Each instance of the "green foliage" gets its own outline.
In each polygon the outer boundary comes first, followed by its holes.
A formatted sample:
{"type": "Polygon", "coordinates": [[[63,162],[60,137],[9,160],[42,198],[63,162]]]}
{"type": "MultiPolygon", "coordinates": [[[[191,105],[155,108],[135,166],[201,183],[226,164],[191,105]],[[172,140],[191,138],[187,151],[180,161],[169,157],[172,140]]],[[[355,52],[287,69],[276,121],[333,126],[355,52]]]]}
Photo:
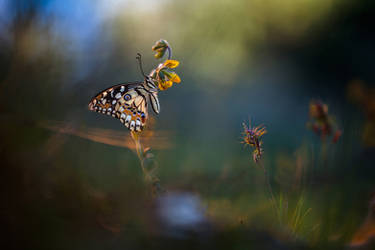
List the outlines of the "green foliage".
{"type": "Polygon", "coordinates": [[[307,236],[311,236],[311,234],[316,232],[319,228],[319,223],[309,225],[310,222],[308,216],[311,214],[312,208],[306,206],[305,199],[306,199],[304,194],[301,194],[295,203],[290,202],[290,199],[281,193],[276,201],[273,205],[275,209],[277,216],[278,222],[281,229],[286,231],[289,236],[293,239],[298,240],[303,239],[308,240],[312,240],[307,236]]]}

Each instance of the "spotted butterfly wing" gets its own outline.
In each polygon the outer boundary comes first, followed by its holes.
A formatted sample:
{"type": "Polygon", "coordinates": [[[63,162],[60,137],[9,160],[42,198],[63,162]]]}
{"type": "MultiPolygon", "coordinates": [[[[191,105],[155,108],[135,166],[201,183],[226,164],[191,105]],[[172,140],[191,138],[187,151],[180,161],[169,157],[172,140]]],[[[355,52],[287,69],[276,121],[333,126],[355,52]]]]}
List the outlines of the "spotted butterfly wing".
{"type": "MultiPolygon", "coordinates": [[[[148,116],[146,96],[154,96],[150,98],[153,98],[157,100],[153,102],[158,102],[157,97],[157,93],[150,93],[143,87],[142,82],[136,82],[134,83],[120,84],[109,88],[96,95],[89,103],[89,109],[101,113],[106,114],[119,119],[124,125],[132,131],[141,131],[145,125],[148,116]]],[[[152,104],[153,109],[157,114],[158,105],[152,104]],[[156,106],[156,111],[154,107],[154,106],[156,106]]]]}

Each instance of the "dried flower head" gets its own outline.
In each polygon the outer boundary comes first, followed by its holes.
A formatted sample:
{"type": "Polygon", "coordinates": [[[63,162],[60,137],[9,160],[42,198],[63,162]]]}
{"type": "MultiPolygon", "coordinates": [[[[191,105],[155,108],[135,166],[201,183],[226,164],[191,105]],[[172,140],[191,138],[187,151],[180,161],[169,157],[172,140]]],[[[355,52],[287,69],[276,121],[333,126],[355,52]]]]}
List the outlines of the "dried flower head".
{"type": "Polygon", "coordinates": [[[268,132],[266,130],[262,125],[260,125],[256,127],[251,127],[250,121],[248,127],[244,122],[243,125],[244,130],[243,135],[243,139],[242,143],[243,143],[250,146],[255,148],[253,152],[253,159],[256,164],[261,158],[263,153],[261,137],[268,132]]]}
{"type": "Polygon", "coordinates": [[[309,108],[310,121],[307,126],[312,129],[316,134],[320,136],[323,141],[327,136],[333,135],[332,140],[333,144],[341,137],[342,131],[338,129],[336,125],[332,116],[328,112],[328,105],[318,100],[311,100],[309,108]]]}

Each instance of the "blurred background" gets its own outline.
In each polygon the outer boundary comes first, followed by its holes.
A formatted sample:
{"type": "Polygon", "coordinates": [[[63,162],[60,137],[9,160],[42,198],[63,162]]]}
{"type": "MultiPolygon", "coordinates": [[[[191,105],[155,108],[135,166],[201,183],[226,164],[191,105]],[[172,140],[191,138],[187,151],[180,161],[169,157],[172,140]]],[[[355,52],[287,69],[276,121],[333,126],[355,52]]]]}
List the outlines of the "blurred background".
{"type": "Polygon", "coordinates": [[[1,240],[11,249],[193,249],[241,249],[245,248],[264,249],[374,249],[375,223],[375,158],[375,94],[374,83],[375,33],[373,27],[374,1],[336,0],[200,0],[182,1],[160,0],[0,0],[0,121],[1,191],[0,220],[5,232],[1,240]],[[152,196],[149,183],[145,182],[128,130],[116,119],[88,111],[87,104],[97,92],[121,82],[142,80],[135,57],[137,52],[142,53],[146,72],[150,71],[162,61],[154,59],[151,47],[158,39],[166,39],[173,48],[173,58],[181,62],[176,70],[183,82],[159,94],[161,114],[151,120],[143,147],[150,147],[158,166],[157,176],[166,193],[158,197],[152,196]],[[327,104],[330,117],[342,134],[337,143],[322,139],[308,127],[310,100],[320,100],[327,104]],[[268,132],[263,139],[264,154],[262,161],[268,175],[264,175],[261,165],[252,161],[252,149],[241,144],[242,123],[250,120],[253,125],[263,124],[268,132]],[[268,177],[274,196],[273,202],[267,187],[268,177]]]}

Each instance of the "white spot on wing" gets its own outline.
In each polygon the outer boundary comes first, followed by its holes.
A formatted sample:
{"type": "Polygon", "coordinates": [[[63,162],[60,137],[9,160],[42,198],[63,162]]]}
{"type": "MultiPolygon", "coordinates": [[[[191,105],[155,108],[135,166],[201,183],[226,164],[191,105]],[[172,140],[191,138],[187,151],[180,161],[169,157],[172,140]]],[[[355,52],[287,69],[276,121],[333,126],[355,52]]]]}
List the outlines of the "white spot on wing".
{"type": "Polygon", "coordinates": [[[140,120],[136,120],[135,127],[136,125],[136,130],[139,131],[140,131],[140,124],[141,126],[140,120]]]}
{"type": "Polygon", "coordinates": [[[115,96],[116,99],[120,99],[122,95],[120,94],[122,93],[117,93],[115,96]]]}
{"type": "Polygon", "coordinates": [[[129,114],[126,118],[125,123],[129,123],[131,119],[131,116],[129,114]]]}
{"type": "Polygon", "coordinates": [[[135,124],[134,120],[133,122],[132,120],[130,123],[130,130],[134,130],[135,124]]]}

